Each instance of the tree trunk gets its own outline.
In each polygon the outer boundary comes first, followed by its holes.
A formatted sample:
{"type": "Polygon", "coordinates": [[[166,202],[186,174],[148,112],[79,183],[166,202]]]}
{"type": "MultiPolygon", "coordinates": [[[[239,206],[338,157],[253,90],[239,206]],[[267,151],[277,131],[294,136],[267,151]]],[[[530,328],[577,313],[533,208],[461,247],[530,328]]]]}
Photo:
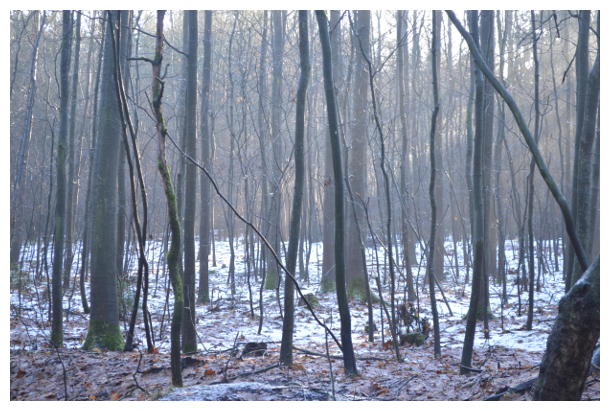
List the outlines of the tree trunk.
{"type": "MultiPolygon", "coordinates": [[[[356,50],[356,59],[353,104],[354,118],[352,130],[352,153],[349,172],[352,190],[364,198],[367,196],[366,171],[366,159],[367,135],[366,130],[369,116],[368,111],[369,74],[365,57],[370,55],[370,10],[358,10],[355,26],[354,46],[356,50]]],[[[360,301],[366,301],[366,296],[364,276],[365,267],[359,253],[359,242],[357,229],[354,223],[348,223],[347,234],[347,246],[346,251],[347,255],[346,268],[347,292],[348,298],[355,298],[360,301]]],[[[360,208],[357,216],[352,216],[348,208],[348,222],[352,222],[357,217],[361,222],[364,216],[360,208]]],[[[335,196],[340,195],[343,200],[342,191],[335,196]]]]}
{"type": "Polygon", "coordinates": [[[163,26],[164,10],[158,10],[157,15],[155,60],[151,61],[153,68],[153,80],[152,84],[153,98],[152,103],[156,120],[156,128],[158,140],[158,167],[163,184],[168,208],[172,237],[172,241],[167,256],[167,261],[171,283],[174,294],[174,310],[171,327],[171,350],[170,357],[172,376],[172,386],[183,387],[183,382],[180,355],[180,335],[184,303],[180,273],[180,254],[181,230],[175,193],[173,188],[166,156],[166,142],[167,131],[162,110],[163,84],[161,80],[162,53],[163,47],[163,26]]]}
{"type": "Polygon", "coordinates": [[[540,371],[537,385],[534,392],[534,400],[567,401],[579,401],[584,390],[592,355],[600,335],[600,257],[599,254],[581,278],[559,302],[559,312],[547,341],[547,347],[540,366],[540,371]]]}
{"type": "MultiPolygon", "coordinates": [[[[197,186],[196,182],[197,172],[196,167],[190,160],[186,167],[184,226],[184,264],[183,293],[186,298],[182,338],[182,349],[184,353],[197,351],[197,340],[195,326],[196,315],[195,308],[196,271],[195,264],[196,255],[195,248],[195,223],[197,186]]],[[[197,10],[186,11],[186,16],[189,21],[188,59],[186,83],[185,124],[186,155],[197,161],[196,144],[197,135],[196,131],[197,83],[197,65],[198,33],[197,10]]]]}
{"type": "MultiPolygon", "coordinates": [[[[429,192],[431,207],[431,221],[430,234],[428,246],[428,261],[434,261],[434,257],[436,245],[437,219],[437,209],[435,188],[437,167],[436,162],[436,147],[435,143],[437,122],[437,118],[440,108],[438,78],[436,58],[438,52],[437,48],[440,44],[439,34],[440,28],[439,20],[436,15],[440,15],[440,11],[433,11],[432,60],[432,83],[434,99],[434,109],[432,114],[429,149],[430,153],[430,179],[429,192]]],[[[434,352],[435,358],[439,358],[441,354],[439,324],[434,285],[435,269],[435,264],[428,263],[427,266],[429,285],[431,310],[433,316],[434,338],[434,352]]]]}
{"type": "MultiPolygon", "coordinates": [[[[212,10],[206,10],[204,20],[204,48],[202,80],[201,115],[200,113],[201,129],[202,158],[201,162],[206,169],[211,169],[210,158],[210,146],[209,115],[211,66],[212,48],[212,10]]],[[[209,262],[208,257],[210,253],[210,239],[211,229],[210,225],[211,203],[210,180],[203,172],[200,177],[201,195],[201,208],[199,245],[200,269],[198,303],[210,303],[209,288],[209,262]]]]}
{"type": "MultiPolygon", "coordinates": [[[[535,167],[534,158],[530,163],[530,167],[528,179],[528,202],[527,206],[528,220],[528,244],[529,248],[528,255],[529,288],[528,307],[528,314],[526,324],[526,330],[530,331],[532,327],[534,307],[534,280],[535,276],[534,267],[534,242],[533,219],[534,189],[534,177],[535,167]]],[[[535,17],[535,13],[532,9],[531,14],[531,19],[533,35],[533,58],[535,70],[534,91],[535,124],[534,133],[534,137],[537,144],[539,140],[540,114],[539,103],[539,61],[537,53],[537,43],[535,17]]],[[[538,238],[539,242],[542,239],[538,238]]]]}
{"type": "MultiPolygon", "coordinates": [[[[298,19],[299,35],[300,66],[301,72],[296,97],[295,140],[294,146],[295,174],[294,193],[290,226],[288,251],[286,258],[286,267],[291,274],[295,276],[301,224],[301,216],[303,203],[305,176],[305,159],[304,146],[305,124],[305,112],[307,96],[307,91],[310,75],[308,17],[308,11],[299,11],[298,19]]],[[[294,281],[290,278],[286,278],[284,300],[284,313],[282,333],[282,340],[280,354],[280,362],[285,365],[292,365],[292,339],[294,327],[294,281]]]]}
{"type": "MultiPolygon", "coordinates": [[[[324,190],[323,211],[323,253],[322,276],[320,287],[320,292],[332,292],[336,291],[336,286],[334,250],[334,195],[335,185],[333,181],[333,174],[332,153],[330,137],[330,131],[325,132],[324,169],[324,175],[323,186],[324,190]]],[[[330,25],[334,28],[330,38],[334,75],[337,76],[338,67],[336,63],[340,56],[341,27],[340,14],[340,10],[331,10],[331,16],[330,25]]]]}
{"type": "MultiPolygon", "coordinates": [[[[397,71],[398,81],[402,144],[400,174],[400,195],[405,206],[401,210],[401,231],[403,250],[404,266],[406,271],[407,279],[408,301],[414,301],[416,298],[413,285],[413,280],[409,250],[410,245],[409,238],[409,233],[408,216],[406,212],[408,203],[407,184],[407,174],[409,166],[408,139],[407,131],[408,127],[407,123],[405,101],[405,81],[403,73],[406,73],[406,87],[408,90],[408,76],[409,70],[404,69],[404,61],[403,50],[407,52],[406,60],[408,61],[408,40],[406,26],[403,30],[403,12],[399,9],[397,16],[397,71]]],[[[408,21],[408,13],[404,20],[408,21]]]]}
{"type": "Polygon", "coordinates": [[[332,57],[331,53],[328,28],[326,14],[322,11],[316,11],[316,16],[319,28],[320,41],[322,46],[323,66],[324,87],[327,104],[327,111],[330,130],[333,158],[333,166],[335,185],[335,240],[336,282],[337,296],[341,326],[341,338],[345,373],[350,376],[359,374],[356,367],[355,356],[351,336],[351,323],[345,283],[344,235],[343,231],[344,219],[343,184],[343,172],[341,162],[341,148],[339,140],[338,120],[331,61],[332,57]]]}
{"type": "MultiPolygon", "coordinates": [[[[572,183],[571,211],[573,216],[578,216],[579,208],[578,193],[578,183],[580,150],[585,111],[587,82],[587,74],[589,71],[589,29],[591,17],[591,10],[583,10],[579,12],[579,28],[575,59],[576,81],[576,93],[577,97],[576,108],[576,127],[574,145],[574,155],[572,183]]],[[[574,283],[572,279],[575,260],[575,250],[573,244],[568,244],[567,255],[566,261],[563,263],[567,265],[565,291],[567,292],[574,283]]]]}
{"type": "MultiPolygon", "coordinates": [[[[483,108],[483,77],[478,66],[474,65],[473,69],[476,80],[475,103],[475,122],[476,126],[474,138],[473,169],[473,179],[474,231],[472,235],[472,240],[474,252],[472,289],[461,361],[461,366],[470,367],[471,365],[477,316],[477,311],[481,297],[480,293],[484,272],[484,235],[483,231],[484,221],[482,176],[483,162],[482,158],[484,117],[483,108]]],[[[478,11],[469,11],[469,27],[473,40],[473,47],[478,48],[478,11]]],[[[460,374],[469,374],[468,370],[460,367],[460,374]]]]}
{"type": "MultiPolygon", "coordinates": [[[[577,183],[574,190],[577,194],[578,201],[577,206],[576,220],[578,235],[582,242],[585,250],[589,250],[591,240],[595,231],[593,226],[589,226],[591,210],[592,166],[597,121],[596,118],[600,93],[600,56],[598,51],[594,65],[589,75],[587,84],[588,88],[585,106],[585,113],[582,127],[581,138],[581,142],[578,159],[578,168],[577,183]]],[[[581,275],[582,270],[576,261],[572,271],[571,283],[572,287],[577,282],[581,275]]]]}
{"type": "Polygon", "coordinates": [[[60,126],[57,156],[57,188],[55,212],[54,248],[53,261],[52,287],[53,303],[53,315],[50,341],[53,346],[58,347],[63,345],[62,269],[63,263],[64,236],[66,212],[66,160],[68,124],[69,80],[70,56],[71,14],[70,10],[64,10],[62,22],[62,45],[60,72],[60,126]]]}
{"type": "MultiPolygon", "coordinates": [[[[281,198],[281,177],[283,169],[283,153],[280,134],[281,124],[280,116],[282,111],[281,100],[283,85],[282,73],[283,69],[284,41],[284,22],[282,18],[282,11],[278,10],[273,10],[273,68],[271,130],[271,138],[273,150],[273,164],[271,167],[271,187],[269,187],[271,199],[270,210],[270,231],[268,236],[269,240],[275,251],[279,254],[280,250],[281,198]]],[[[270,254],[267,262],[268,268],[266,276],[265,289],[276,289],[279,284],[279,268],[270,254]]]]}
{"type": "MultiPolygon", "coordinates": [[[[115,257],[116,249],[117,181],[119,149],[119,140],[121,135],[120,116],[114,80],[115,70],[115,58],[112,47],[112,32],[109,19],[107,23],[104,57],[101,77],[100,120],[96,162],[94,174],[96,177],[94,218],[91,257],[91,313],[88,334],[82,349],[91,349],[95,347],[117,350],[125,347],[119,323],[117,289],[117,269],[115,257]]],[[[122,31],[119,27],[116,31],[120,41],[122,31]]],[[[111,12],[115,23],[117,18],[116,12],[111,12]]]]}

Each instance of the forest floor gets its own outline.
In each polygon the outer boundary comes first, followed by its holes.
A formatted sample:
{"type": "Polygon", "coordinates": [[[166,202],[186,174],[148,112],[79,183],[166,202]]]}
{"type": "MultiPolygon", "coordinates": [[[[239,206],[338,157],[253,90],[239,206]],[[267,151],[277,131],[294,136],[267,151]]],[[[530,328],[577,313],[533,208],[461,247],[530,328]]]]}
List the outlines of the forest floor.
{"type": "MultiPolygon", "coordinates": [[[[433,332],[422,346],[404,344],[399,351],[404,362],[397,363],[386,319],[382,336],[379,304],[374,304],[375,342],[369,342],[364,327],[368,320],[367,304],[350,300],[353,339],[359,376],[350,378],[344,374],[342,358],[331,358],[332,372],[326,354],[325,334],[306,307],[298,306],[295,313],[294,362],[291,368],[278,366],[282,322],[277,291],[263,290],[264,324],[259,335],[259,281],[252,274],[248,288],[242,242],[235,260],[236,295],[231,296],[228,283],[229,247],[227,242],[216,241],[217,267],[210,270],[210,288],[212,303],[196,305],[199,352],[183,357],[184,388],[170,390],[171,378],[169,355],[169,315],[173,302],[167,279],[159,263],[163,249],[161,240],[149,242],[148,256],[151,263],[151,292],[149,303],[155,346],[153,354],[147,354],[143,322],[137,321],[135,341],[141,351],[128,352],[84,351],[80,349],[87,333],[88,315],[83,314],[76,278],[64,295],[64,349],[49,348],[48,298],[46,281],[33,283],[31,272],[35,270],[35,248],[26,249],[21,278],[11,275],[10,342],[10,400],[125,400],[169,399],[174,400],[326,400],[332,397],[332,376],[336,400],[480,400],[536,377],[563,290],[561,272],[549,271],[540,275],[540,291],[535,292],[535,313],[533,330],[525,331],[527,292],[516,293],[515,274],[509,274],[508,303],[500,304],[501,287],[490,280],[490,304],[494,319],[489,320],[490,338],[485,340],[482,323],[478,323],[472,367],[482,372],[458,375],[471,286],[465,286],[465,268],[460,246],[454,253],[452,242],[446,241],[446,279],[441,282],[447,303],[437,289],[436,296],[440,318],[441,358],[433,358],[433,332]],[[245,343],[267,343],[263,357],[241,356],[245,343]],[[457,254],[459,268],[456,274],[454,258],[457,254]]],[[[335,293],[316,294],[321,304],[314,311],[339,336],[338,312],[335,293]]],[[[301,284],[307,293],[317,292],[320,280],[322,245],[313,243],[308,267],[309,281],[301,284]]],[[[427,317],[432,324],[429,296],[422,287],[413,306],[420,318],[427,317]]],[[[589,378],[582,400],[600,398],[600,384],[598,376],[589,378]]],[[[506,253],[510,272],[516,268],[517,259],[509,239],[506,253]]],[[[423,284],[425,257],[413,267],[414,276],[423,284]]],[[[503,400],[528,400],[532,397],[527,391],[523,394],[504,395],[503,400]]],[[[122,299],[130,312],[133,292],[126,286],[122,299]]],[[[341,352],[329,336],[328,344],[330,356],[340,356],[341,352]]],[[[396,299],[403,304],[404,281],[398,280],[396,299]]],[[[127,271],[133,284],[136,270],[133,257],[127,271]]],[[[374,249],[369,247],[366,252],[373,265],[374,249]]],[[[125,330],[128,318],[124,315],[120,323],[125,330]]],[[[384,286],[383,299],[389,302],[389,294],[384,286]]],[[[371,280],[373,292],[379,292],[371,280]]]]}

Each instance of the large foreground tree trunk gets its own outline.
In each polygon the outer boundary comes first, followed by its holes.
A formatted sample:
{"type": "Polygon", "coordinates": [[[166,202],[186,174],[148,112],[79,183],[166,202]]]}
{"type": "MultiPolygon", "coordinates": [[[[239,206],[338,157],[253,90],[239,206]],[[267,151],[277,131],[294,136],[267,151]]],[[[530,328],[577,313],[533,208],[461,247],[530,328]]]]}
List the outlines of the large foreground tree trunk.
{"type": "Polygon", "coordinates": [[[580,400],[585,387],[585,382],[595,346],[600,336],[600,259],[599,254],[583,276],[559,302],[559,312],[547,341],[547,348],[541,364],[538,382],[534,396],[535,400],[551,400],[555,401],[580,400]]]}
{"type": "MultiPolygon", "coordinates": [[[[119,323],[119,319],[116,275],[117,271],[116,260],[117,183],[119,148],[119,142],[121,131],[119,107],[115,87],[115,57],[113,52],[111,23],[109,19],[107,23],[104,57],[101,78],[99,133],[94,174],[97,180],[94,187],[95,198],[93,212],[94,219],[91,248],[91,313],[88,334],[82,349],[91,349],[95,347],[117,350],[125,347],[119,323]]],[[[109,11],[112,15],[112,21],[117,22],[118,13],[109,11]]],[[[122,34],[121,28],[114,28],[119,31],[117,42],[122,34]]]]}

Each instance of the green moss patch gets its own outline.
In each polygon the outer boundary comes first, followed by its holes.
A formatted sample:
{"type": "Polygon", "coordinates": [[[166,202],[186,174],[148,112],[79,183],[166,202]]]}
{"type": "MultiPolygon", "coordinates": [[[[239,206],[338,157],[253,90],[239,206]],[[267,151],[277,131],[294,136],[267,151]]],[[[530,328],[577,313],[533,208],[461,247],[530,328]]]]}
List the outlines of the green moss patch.
{"type": "Polygon", "coordinates": [[[90,350],[94,348],[106,349],[114,351],[115,350],[122,350],[125,344],[120,328],[120,324],[109,324],[108,322],[100,320],[91,320],[86,340],[82,348],[85,350],[90,350]]]}

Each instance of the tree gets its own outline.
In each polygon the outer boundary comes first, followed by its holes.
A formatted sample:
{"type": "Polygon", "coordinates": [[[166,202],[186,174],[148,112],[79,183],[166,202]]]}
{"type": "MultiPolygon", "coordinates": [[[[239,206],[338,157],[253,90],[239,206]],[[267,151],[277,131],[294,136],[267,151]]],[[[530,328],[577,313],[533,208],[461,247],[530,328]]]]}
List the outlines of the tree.
{"type": "MultiPolygon", "coordinates": [[[[286,258],[286,267],[293,276],[295,275],[301,225],[301,218],[303,202],[305,178],[305,160],[304,147],[305,125],[305,112],[307,96],[307,91],[311,70],[309,61],[308,16],[308,11],[300,11],[298,16],[300,61],[301,71],[296,99],[295,138],[294,148],[295,164],[295,174],[294,193],[290,226],[288,252],[286,258]]],[[[282,341],[280,353],[280,362],[286,365],[292,365],[292,337],[294,326],[294,281],[288,277],[285,284],[284,305],[284,315],[282,333],[282,341]]]]}
{"type": "Polygon", "coordinates": [[[53,265],[52,289],[53,299],[53,316],[50,343],[57,348],[63,345],[63,312],[62,271],[66,209],[66,157],[68,125],[69,81],[70,55],[70,38],[72,27],[70,10],[64,10],[62,22],[62,43],[61,50],[60,83],[61,92],[60,97],[60,127],[57,154],[57,190],[55,212],[55,221],[53,265]]]}
{"type": "Polygon", "coordinates": [[[408,95],[409,83],[409,70],[404,68],[406,66],[403,61],[408,60],[408,50],[407,31],[406,26],[403,30],[403,20],[408,22],[408,10],[404,19],[402,10],[397,10],[397,69],[400,112],[402,146],[401,153],[400,178],[400,194],[404,205],[401,209],[401,231],[403,250],[403,255],[407,277],[408,301],[414,301],[416,298],[413,285],[413,277],[411,268],[410,251],[409,230],[407,210],[406,204],[408,204],[407,186],[407,176],[409,165],[408,144],[408,127],[405,103],[405,87],[408,95]],[[406,78],[406,88],[405,85],[405,76],[406,78]]]}
{"type": "MultiPolygon", "coordinates": [[[[530,331],[532,328],[534,305],[534,281],[535,277],[534,268],[534,241],[533,218],[534,192],[534,181],[535,163],[532,157],[529,168],[528,183],[528,196],[527,211],[528,215],[527,219],[528,223],[528,243],[529,247],[528,254],[529,289],[528,310],[528,314],[526,324],[526,330],[530,331]]],[[[537,53],[537,41],[535,17],[535,13],[532,9],[531,14],[531,19],[533,38],[533,58],[535,70],[534,91],[535,127],[534,128],[534,138],[537,144],[540,137],[539,130],[540,124],[539,91],[539,61],[537,53]]]]}
{"type": "Polygon", "coordinates": [[[441,13],[438,11],[433,11],[432,51],[432,83],[434,99],[434,107],[431,121],[430,142],[429,146],[430,156],[430,179],[429,192],[431,207],[431,218],[430,239],[428,245],[428,255],[427,274],[429,282],[430,301],[433,318],[434,334],[434,354],[437,358],[441,356],[440,341],[440,333],[434,286],[435,268],[433,263],[436,244],[437,222],[437,206],[435,196],[435,188],[437,167],[436,162],[436,149],[435,142],[437,121],[437,117],[440,109],[436,58],[438,51],[436,46],[440,46],[439,36],[440,26],[436,15],[441,13]]]}
{"type": "Polygon", "coordinates": [[[336,272],[336,285],[341,327],[341,339],[345,373],[349,375],[358,375],[351,336],[351,321],[345,284],[345,264],[343,227],[344,223],[343,190],[343,173],[341,163],[341,148],[339,140],[338,120],[331,61],[332,57],[326,16],[324,12],[317,10],[316,15],[319,28],[319,33],[322,49],[324,85],[333,156],[333,167],[335,183],[335,250],[336,272]]]}
{"type": "MultiPolygon", "coordinates": [[[[360,194],[362,198],[366,196],[366,172],[367,122],[369,117],[368,112],[369,71],[366,61],[366,56],[370,55],[370,10],[359,10],[356,15],[355,34],[360,40],[360,44],[357,40],[353,42],[356,49],[356,59],[353,104],[353,116],[352,139],[351,143],[352,151],[349,174],[351,178],[351,185],[355,194],[360,194]]],[[[353,220],[357,218],[362,221],[363,213],[360,208],[357,216],[353,216],[351,212],[348,212],[348,219],[349,223],[347,231],[347,246],[346,277],[348,290],[347,292],[348,298],[355,298],[361,301],[366,301],[365,283],[364,276],[365,267],[358,251],[359,247],[358,234],[356,226],[353,220]]]]}
{"type": "MultiPolygon", "coordinates": [[[[204,20],[204,49],[202,79],[201,105],[200,124],[201,124],[200,131],[202,149],[202,163],[206,168],[210,168],[210,133],[209,129],[210,103],[210,89],[212,46],[212,10],[206,10],[204,20]]],[[[202,173],[200,178],[201,194],[201,211],[200,224],[199,247],[200,270],[198,303],[210,303],[208,271],[209,271],[208,257],[210,253],[211,208],[210,182],[208,177],[202,173]]]]}
{"type": "MultiPolygon", "coordinates": [[[[577,97],[576,108],[576,125],[574,145],[574,155],[572,185],[571,210],[573,215],[577,216],[579,211],[578,191],[579,161],[587,93],[587,74],[589,70],[589,29],[591,17],[591,10],[581,10],[578,15],[578,22],[579,26],[575,60],[576,79],[577,83],[576,92],[577,97]]],[[[568,244],[567,257],[565,264],[567,265],[566,278],[566,293],[574,282],[572,280],[575,262],[575,250],[573,245],[568,244]]],[[[585,272],[583,268],[580,272],[585,272]]]]}
{"type": "MultiPolygon", "coordinates": [[[[197,351],[197,340],[195,326],[196,315],[195,310],[195,290],[196,286],[195,279],[195,261],[196,257],[195,248],[195,236],[196,184],[197,170],[194,164],[189,161],[186,167],[184,228],[184,260],[183,293],[186,299],[185,306],[186,311],[183,322],[182,345],[183,353],[197,351]]],[[[188,62],[186,83],[185,124],[186,153],[196,161],[197,156],[196,149],[196,143],[197,135],[196,131],[197,81],[197,56],[198,44],[197,37],[198,33],[197,10],[186,11],[186,16],[189,21],[188,62]]]]}
{"type": "MultiPolygon", "coordinates": [[[[472,289],[462,352],[460,374],[469,374],[468,369],[471,365],[477,316],[477,309],[479,305],[481,285],[484,272],[484,242],[483,235],[484,215],[483,204],[482,173],[483,163],[482,159],[483,131],[484,124],[483,119],[483,77],[481,71],[476,65],[472,65],[472,75],[476,78],[475,101],[475,131],[473,147],[473,168],[472,172],[473,188],[473,199],[471,203],[474,207],[474,221],[472,237],[472,242],[474,251],[472,289]]],[[[473,47],[478,48],[479,35],[478,30],[478,12],[470,10],[468,19],[469,27],[473,40],[473,47]]]]}
{"type": "Polygon", "coordinates": [[[180,358],[180,334],[183,317],[184,300],[182,290],[182,281],[180,275],[180,252],[181,230],[176,198],[172,183],[166,155],[166,146],[167,130],[163,114],[162,105],[164,86],[161,70],[163,59],[163,20],[166,10],[158,10],[157,15],[155,54],[155,60],[140,58],[151,63],[153,68],[153,79],[152,83],[153,99],[152,104],[156,121],[156,129],[158,141],[158,149],[157,166],[160,173],[166,198],[172,236],[172,240],[167,257],[170,279],[174,295],[174,309],[171,327],[171,350],[170,359],[172,375],[172,386],[183,387],[182,369],[180,358]]]}
{"type": "MultiPolygon", "coordinates": [[[[334,193],[335,185],[333,181],[332,151],[329,131],[325,136],[324,174],[323,185],[324,190],[323,209],[323,252],[322,277],[320,287],[321,292],[325,292],[336,291],[335,261],[334,256],[334,193]]],[[[334,28],[330,36],[332,58],[337,62],[340,57],[341,23],[339,10],[331,10],[331,17],[330,24],[334,28]]],[[[339,69],[336,64],[333,64],[333,75],[336,76],[339,69]]]]}
{"type": "MultiPolygon", "coordinates": [[[[281,182],[284,165],[281,132],[281,123],[283,78],[284,32],[285,21],[282,17],[282,10],[273,10],[273,75],[271,104],[272,108],[271,119],[271,139],[273,151],[273,159],[271,169],[271,202],[269,211],[270,229],[269,235],[271,243],[277,253],[280,249],[281,200],[282,196],[281,182]]],[[[269,255],[265,289],[276,289],[279,285],[279,272],[275,262],[269,255]]]]}
{"type": "MultiPolygon", "coordinates": [[[[91,258],[91,311],[89,327],[83,349],[91,349],[97,347],[112,350],[123,349],[124,342],[119,324],[115,252],[116,254],[117,188],[118,160],[119,154],[119,140],[121,135],[119,107],[115,88],[114,77],[116,60],[112,48],[112,32],[110,25],[110,16],[115,23],[118,17],[117,12],[107,11],[109,17],[107,23],[105,46],[101,77],[99,132],[95,169],[94,173],[97,181],[95,186],[96,200],[94,204],[91,258]]],[[[123,33],[122,27],[116,27],[117,38],[116,43],[118,44],[123,33]]]]}
{"type": "MultiPolygon", "coordinates": [[[[596,132],[596,120],[600,91],[600,55],[598,50],[597,57],[588,77],[587,84],[587,90],[584,108],[584,116],[582,124],[581,139],[578,157],[577,184],[574,191],[577,192],[577,202],[576,223],[579,237],[583,243],[585,250],[589,251],[594,232],[594,227],[590,225],[591,206],[592,170],[592,165],[596,132]]],[[[574,286],[580,277],[583,271],[577,263],[572,269],[571,286],[574,286]]]]}

